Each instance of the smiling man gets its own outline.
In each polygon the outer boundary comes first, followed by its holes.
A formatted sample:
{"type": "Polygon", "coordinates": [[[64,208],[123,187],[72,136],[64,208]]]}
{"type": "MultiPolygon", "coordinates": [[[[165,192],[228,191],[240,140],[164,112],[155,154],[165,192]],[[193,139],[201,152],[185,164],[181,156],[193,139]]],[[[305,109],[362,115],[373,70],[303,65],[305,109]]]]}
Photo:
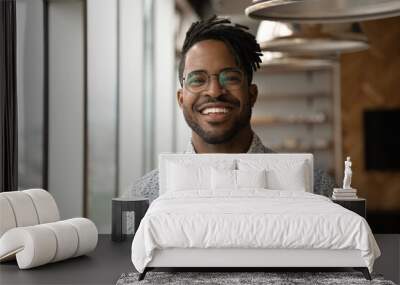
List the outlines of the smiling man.
{"type": "Polygon", "coordinates": [[[257,97],[257,86],[252,83],[253,71],[259,66],[261,53],[260,48],[254,37],[241,26],[232,25],[229,20],[214,18],[209,20],[197,22],[193,24],[187,33],[183,47],[179,70],[179,77],[182,88],[177,93],[178,102],[183,112],[186,121],[193,131],[191,143],[197,153],[242,153],[248,151],[253,139],[253,132],[250,125],[251,112],[257,97]]]}
{"type": "MultiPolygon", "coordinates": [[[[260,48],[253,35],[247,32],[245,27],[232,24],[229,20],[214,17],[208,20],[193,23],[186,35],[185,41],[183,46],[179,68],[179,78],[181,86],[177,93],[177,101],[183,112],[186,121],[192,130],[192,138],[185,153],[269,153],[274,152],[263,145],[257,135],[252,131],[250,123],[252,108],[256,101],[258,93],[256,85],[252,83],[253,73],[259,66],[261,53],[260,48]]],[[[158,197],[159,186],[158,181],[158,170],[153,170],[138,180],[132,188],[123,196],[127,197],[138,195],[147,197],[151,201],[158,197]]],[[[317,169],[314,173],[314,192],[328,196],[334,187],[333,180],[323,172],[317,169]]]]}
{"type": "Polygon", "coordinates": [[[182,62],[183,73],[180,81],[183,87],[177,94],[179,104],[182,110],[186,121],[193,131],[192,142],[197,152],[202,153],[235,153],[246,152],[250,146],[253,134],[250,125],[251,111],[257,97],[257,86],[249,83],[248,76],[245,72],[241,62],[236,61],[231,47],[221,40],[209,39],[195,43],[187,52],[185,58],[182,62]]]}

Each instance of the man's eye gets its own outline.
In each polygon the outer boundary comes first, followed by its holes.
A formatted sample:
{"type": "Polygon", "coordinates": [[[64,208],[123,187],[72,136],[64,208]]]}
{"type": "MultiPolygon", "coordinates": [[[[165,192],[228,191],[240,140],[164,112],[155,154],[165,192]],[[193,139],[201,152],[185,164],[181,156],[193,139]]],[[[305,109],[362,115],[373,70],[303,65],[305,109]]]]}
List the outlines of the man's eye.
{"type": "Polygon", "coordinates": [[[229,76],[224,78],[226,79],[224,80],[231,82],[239,82],[240,80],[240,78],[236,76],[229,76]]]}
{"type": "Polygon", "coordinates": [[[201,85],[205,83],[205,79],[201,78],[190,78],[192,79],[188,80],[188,84],[193,85],[201,85]]]}
{"type": "Polygon", "coordinates": [[[237,76],[224,76],[222,80],[222,83],[225,84],[240,84],[241,82],[241,78],[237,76]]]}
{"type": "Polygon", "coordinates": [[[242,80],[241,76],[239,73],[230,71],[229,72],[225,72],[221,74],[221,80],[223,84],[240,84],[242,80]]]}

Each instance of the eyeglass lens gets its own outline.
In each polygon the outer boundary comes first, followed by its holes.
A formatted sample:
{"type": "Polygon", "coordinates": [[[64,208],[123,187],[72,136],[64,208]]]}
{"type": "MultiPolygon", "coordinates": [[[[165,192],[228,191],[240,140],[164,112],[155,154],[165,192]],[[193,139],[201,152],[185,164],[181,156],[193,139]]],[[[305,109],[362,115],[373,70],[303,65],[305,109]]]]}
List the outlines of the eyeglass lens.
{"type": "MultiPolygon", "coordinates": [[[[192,92],[199,92],[207,89],[211,79],[211,75],[210,75],[205,71],[193,71],[188,74],[185,81],[185,85],[188,90],[192,92]]],[[[221,87],[227,90],[234,90],[240,88],[242,84],[243,80],[243,76],[241,70],[225,70],[217,74],[219,83],[221,87]]]]}

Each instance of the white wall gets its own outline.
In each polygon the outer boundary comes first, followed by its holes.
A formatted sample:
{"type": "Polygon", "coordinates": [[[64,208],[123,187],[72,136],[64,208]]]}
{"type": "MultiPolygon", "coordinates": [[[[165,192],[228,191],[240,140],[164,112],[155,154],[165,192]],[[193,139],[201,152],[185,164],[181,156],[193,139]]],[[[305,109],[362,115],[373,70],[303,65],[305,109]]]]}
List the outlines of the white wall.
{"type": "Polygon", "coordinates": [[[17,87],[18,109],[18,147],[19,187],[22,189],[42,187],[43,165],[43,93],[43,73],[44,69],[43,62],[44,57],[43,42],[44,29],[43,28],[43,0],[16,0],[17,57],[17,87]]]}
{"type": "MultiPolygon", "coordinates": [[[[176,149],[176,89],[174,37],[175,19],[174,14],[175,4],[174,0],[145,0],[154,7],[151,19],[153,33],[149,38],[154,54],[151,78],[154,100],[151,113],[145,113],[144,102],[148,95],[144,89],[144,56],[146,51],[144,41],[144,1],[122,0],[49,0],[49,190],[54,196],[59,206],[62,218],[84,215],[84,195],[86,195],[88,217],[96,223],[100,233],[110,232],[111,210],[111,199],[130,189],[134,181],[146,173],[145,165],[157,168],[157,157],[160,152],[170,152],[176,149]],[[154,134],[150,149],[143,135],[146,126],[146,118],[152,115],[152,129],[148,130],[154,134]],[[143,153],[146,148],[151,154],[152,159],[147,160],[143,153]],[[87,172],[85,174],[84,155],[87,155],[87,172]],[[88,138],[88,145],[84,145],[85,131],[88,138]],[[85,46],[85,25],[87,29],[87,46],[85,46]],[[87,101],[87,113],[85,114],[85,94],[87,101]],[[84,177],[88,179],[86,190],[84,177]],[[88,53],[85,59],[85,47],[88,53]],[[85,63],[88,68],[85,75],[85,63]]],[[[20,61],[19,73],[25,70],[35,79],[19,88],[22,93],[27,87],[42,95],[43,91],[42,80],[43,56],[37,55],[44,50],[42,45],[30,50],[31,46],[25,44],[27,38],[34,39],[35,44],[42,44],[35,37],[38,32],[26,34],[23,30],[33,28],[20,25],[20,44],[25,50],[19,49],[20,57],[36,55],[27,67],[26,61],[20,61]]],[[[20,0],[19,14],[25,13],[21,5],[32,5],[32,0],[20,0]]],[[[36,22],[42,23],[42,16],[36,15],[36,22]]],[[[33,103],[43,108],[42,103],[37,100],[33,103]]],[[[36,4],[42,4],[41,0],[34,0],[36,4]]],[[[26,114],[28,109],[22,109],[21,113],[26,114]]],[[[21,80],[25,80],[22,73],[21,80]]]]}
{"type": "Polygon", "coordinates": [[[173,152],[175,145],[175,124],[174,117],[176,101],[176,95],[175,74],[174,70],[175,66],[175,37],[174,33],[175,25],[174,10],[175,0],[156,0],[154,3],[154,53],[154,73],[155,111],[155,139],[154,150],[155,154],[153,163],[154,167],[158,167],[158,154],[165,152],[173,152]]]}
{"type": "Polygon", "coordinates": [[[143,45],[141,40],[143,37],[143,1],[120,0],[119,7],[119,68],[118,127],[118,175],[119,183],[118,188],[119,195],[128,189],[136,179],[143,175],[142,165],[143,153],[143,141],[141,138],[141,132],[143,124],[143,52],[143,45]]]}
{"type": "Polygon", "coordinates": [[[174,72],[174,0],[150,1],[146,3],[152,5],[154,13],[150,23],[154,32],[149,39],[154,52],[152,72],[148,77],[152,83],[149,95],[144,87],[145,54],[144,31],[144,1],[118,0],[87,0],[88,65],[89,159],[89,217],[94,220],[100,232],[109,232],[111,217],[111,198],[128,191],[136,179],[145,174],[147,165],[151,168],[157,167],[158,153],[172,151],[174,142],[174,113],[175,95],[174,72]],[[146,140],[144,133],[155,134],[151,143],[146,140]],[[155,102],[147,101],[150,95],[155,102]]]}
{"type": "Polygon", "coordinates": [[[61,218],[65,219],[83,215],[83,184],[84,166],[83,162],[84,148],[83,138],[84,112],[84,42],[83,1],[58,0],[49,2],[49,124],[49,191],[54,197],[59,207],[61,218]]]}
{"type": "Polygon", "coordinates": [[[118,28],[117,23],[117,1],[109,0],[87,0],[87,64],[88,108],[88,190],[88,215],[96,224],[100,232],[107,232],[111,221],[111,199],[116,196],[116,177],[117,105],[118,88],[117,71],[117,50],[118,46],[117,39],[118,28]]]}
{"type": "Polygon", "coordinates": [[[175,4],[173,0],[134,1],[122,0],[120,6],[119,22],[120,26],[120,42],[119,107],[119,191],[120,195],[129,190],[135,180],[145,174],[147,170],[156,168],[158,164],[158,154],[162,152],[172,152],[175,148],[176,135],[175,124],[175,95],[176,91],[175,78],[175,52],[174,48],[175,40],[174,34],[175,22],[174,14],[175,4]],[[152,35],[144,35],[145,5],[152,6],[153,17],[152,22],[147,24],[152,26],[152,35]],[[151,49],[154,57],[150,61],[150,74],[145,74],[145,58],[151,49]],[[148,37],[150,49],[145,50],[146,46],[144,40],[145,36],[148,37]],[[145,80],[150,80],[151,84],[149,89],[145,88],[145,80]],[[152,142],[148,141],[152,136],[152,142]],[[150,96],[153,100],[148,100],[150,96]]]}

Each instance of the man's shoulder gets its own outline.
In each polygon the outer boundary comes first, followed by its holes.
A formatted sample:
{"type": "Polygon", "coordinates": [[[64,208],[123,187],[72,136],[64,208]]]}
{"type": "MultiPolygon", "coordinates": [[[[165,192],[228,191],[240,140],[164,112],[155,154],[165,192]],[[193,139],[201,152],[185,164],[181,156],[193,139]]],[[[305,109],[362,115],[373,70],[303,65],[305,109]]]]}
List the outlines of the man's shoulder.
{"type": "Polygon", "coordinates": [[[159,173],[158,169],[153,169],[155,170],[150,171],[138,179],[135,184],[136,187],[144,187],[152,185],[157,185],[158,187],[158,181],[159,173]]]}
{"type": "Polygon", "coordinates": [[[270,149],[264,145],[258,135],[254,133],[252,142],[248,151],[248,153],[276,153],[271,149],[270,149]]]}
{"type": "Polygon", "coordinates": [[[314,168],[314,193],[323,195],[329,197],[332,195],[333,188],[335,187],[335,182],[333,178],[325,171],[319,168],[314,168]]]}
{"type": "Polygon", "coordinates": [[[159,189],[159,183],[158,178],[159,174],[158,169],[154,169],[136,180],[122,196],[125,197],[139,196],[143,196],[147,198],[151,201],[155,199],[158,195],[159,189]]]}

